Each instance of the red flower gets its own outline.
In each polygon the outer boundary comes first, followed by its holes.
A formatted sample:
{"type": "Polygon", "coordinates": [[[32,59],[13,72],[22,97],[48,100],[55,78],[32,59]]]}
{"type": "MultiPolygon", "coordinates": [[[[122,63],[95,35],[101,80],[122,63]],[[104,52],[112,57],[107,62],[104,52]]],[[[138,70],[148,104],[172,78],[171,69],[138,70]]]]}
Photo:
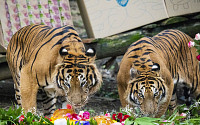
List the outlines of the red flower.
{"type": "Polygon", "coordinates": [[[78,115],[79,114],[72,114],[72,120],[79,120],[78,115]]]}
{"type": "Polygon", "coordinates": [[[69,104],[66,105],[67,109],[72,109],[72,106],[69,104]]]}
{"type": "Polygon", "coordinates": [[[118,114],[117,118],[121,120],[123,115],[122,113],[118,113],[118,114]]]}
{"type": "Polygon", "coordinates": [[[116,120],[116,114],[113,114],[112,117],[113,120],[116,120]]]}
{"type": "Polygon", "coordinates": [[[124,115],[123,120],[124,121],[131,116],[127,115],[124,115]]]}
{"type": "Polygon", "coordinates": [[[23,121],[24,117],[24,115],[21,115],[19,118],[19,122],[18,120],[19,123],[23,121]]]}
{"type": "Polygon", "coordinates": [[[127,115],[124,115],[124,117],[122,113],[118,113],[118,116],[117,114],[113,114],[112,117],[112,119],[118,121],[119,122],[123,122],[124,121],[129,117],[131,116],[127,115]],[[116,118],[116,116],[117,116],[117,117],[116,118]]]}
{"type": "Polygon", "coordinates": [[[197,56],[196,57],[200,62],[200,55],[199,55],[197,56]]]}

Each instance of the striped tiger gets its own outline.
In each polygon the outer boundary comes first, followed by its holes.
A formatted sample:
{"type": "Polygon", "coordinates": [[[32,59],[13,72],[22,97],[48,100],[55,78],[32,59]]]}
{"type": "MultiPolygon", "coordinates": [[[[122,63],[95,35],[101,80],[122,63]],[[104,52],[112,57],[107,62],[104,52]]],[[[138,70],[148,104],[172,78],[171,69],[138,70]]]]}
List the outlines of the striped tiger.
{"type": "Polygon", "coordinates": [[[96,53],[94,48],[88,48],[87,50],[82,41],[73,27],[67,26],[56,28],[52,28],[48,26],[42,25],[30,25],[22,28],[14,34],[8,46],[7,50],[7,54],[6,58],[14,81],[15,97],[19,106],[20,104],[25,111],[26,112],[30,111],[35,113],[37,105],[37,94],[39,90],[45,93],[42,100],[44,109],[43,111],[44,115],[52,115],[56,108],[57,97],[63,97],[64,99],[63,106],[61,107],[65,108],[65,103],[70,104],[75,108],[79,108],[83,106],[87,103],[88,97],[99,89],[101,85],[102,79],[101,75],[96,66],[95,62],[96,53]]]}
{"type": "Polygon", "coordinates": [[[159,33],[153,37],[145,37],[131,44],[127,51],[123,57],[121,62],[119,71],[117,76],[118,88],[121,103],[123,107],[130,105],[136,109],[139,109],[141,115],[146,116],[155,117],[159,117],[166,113],[167,108],[172,112],[175,108],[177,104],[176,103],[177,98],[176,95],[176,85],[179,83],[183,83],[190,88],[190,94],[194,94],[198,99],[200,96],[200,88],[199,63],[196,57],[198,54],[195,48],[188,48],[188,42],[192,40],[189,36],[182,32],[178,30],[168,29],[170,30],[165,30],[159,33]]]}

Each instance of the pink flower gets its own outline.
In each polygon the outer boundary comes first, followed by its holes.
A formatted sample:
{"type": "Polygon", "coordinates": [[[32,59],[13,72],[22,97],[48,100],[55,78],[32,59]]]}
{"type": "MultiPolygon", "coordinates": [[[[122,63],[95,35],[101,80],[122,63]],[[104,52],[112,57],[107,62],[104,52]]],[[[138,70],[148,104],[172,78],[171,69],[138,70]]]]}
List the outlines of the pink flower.
{"type": "Polygon", "coordinates": [[[195,42],[190,41],[188,44],[189,49],[190,48],[194,46],[195,44],[195,42]]]}
{"type": "Polygon", "coordinates": [[[200,40],[200,33],[197,33],[195,36],[195,40],[200,40]]]}
{"type": "MultiPolygon", "coordinates": [[[[165,122],[170,123],[172,121],[165,120],[161,122],[165,122]]],[[[169,125],[174,125],[174,123],[173,123],[169,125]]],[[[164,125],[166,124],[162,124],[160,125],[164,125]]]]}
{"type": "Polygon", "coordinates": [[[21,115],[19,118],[19,122],[18,120],[19,123],[23,121],[24,117],[24,115],[21,115]]]}
{"type": "Polygon", "coordinates": [[[200,55],[199,55],[197,56],[196,57],[200,62],[200,55]]]}
{"type": "Polygon", "coordinates": [[[188,114],[184,113],[181,113],[180,116],[186,116],[188,114]]]}
{"type": "Polygon", "coordinates": [[[187,114],[186,113],[182,113],[179,115],[184,117],[182,119],[186,118],[187,114]]]}
{"type": "Polygon", "coordinates": [[[110,113],[107,113],[104,115],[110,117],[111,116],[110,113]]]}
{"type": "Polygon", "coordinates": [[[67,113],[66,115],[70,120],[72,117],[73,116],[69,113],[67,113]]]}
{"type": "Polygon", "coordinates": [[[83,118],[85,119],[89,119],[90,113],[87,111],[86,110],[83,114],[83,118]]]}

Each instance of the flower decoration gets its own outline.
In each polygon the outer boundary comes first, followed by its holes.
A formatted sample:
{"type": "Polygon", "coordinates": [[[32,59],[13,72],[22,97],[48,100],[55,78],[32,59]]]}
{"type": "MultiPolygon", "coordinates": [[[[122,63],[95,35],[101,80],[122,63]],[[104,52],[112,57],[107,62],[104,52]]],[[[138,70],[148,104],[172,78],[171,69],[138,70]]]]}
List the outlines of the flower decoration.
{"type": "Polygon", "coordinates": [[[200,62],[200,55],[199,55],[197,56],[196,57],[200,62]]]}
{"type": "Polygon", "coordinates": [[[19,122],[18,120],[19,123],[23,121],[24,117],[24,115],[21,115],[19,118],[19,122]]]}
{"type": "Polygon", "coordinates": [[[87,111],[80,111],[79,114],[76,114],[73,109],[71,105],[68,104],[66,105],[67,109],[58,109],[56,110],[51,118],[52,121],[51,122],[55,124],[56,121],[56,124],[61,124],[63,121],[64,125],[67,120],[68,123],[68,120],[70,124],[77,124],[75,123],[79,124],[78,123],[81,125],[89,125],[89,123],[90,113],[87,111]],[[62,120],[59,120],[60,119],[62,120]]]}
{"type": "Polygon", "coordinates": [[[122,122],[126,120],[126,119],[130,117],[131,116],[127,115],[122,116],[124,115],[120,112],[121,113],[115,114],[112,115],[112,119],[118,121],[118,122],[122,122]]]}
{"type": "Polygon", "coordinates": [[[188,44],[189,49],[190,48],[195,46],[195,42],[190,41],[188,44]]]}
{"type": "Polygon", "coordinates": [[[79,120],[84,121],[89,119],[90,115],[91,114],[87,111],[83,112],[85,111],[80,111],[80,113],[79,114],[73,113],[74,114],[68,113],[66,114],[67,118],[69,118],[71,120],[79,120]]]}
{"type": "Polygon", "coordinates": [[[72,109],[72,106],[69,104],[66,105],[67,109],[72,109]]]}
{"type": "Polygon", "coordinates": [[[195,36],[195,40],[200,40],[200,33],[197,33],[195,36]]]}
{"type": "Polygon", "coordinates": [[[198,55],[196,56],[197,60],[199,60],[200,62],[200,33],[197,33],[195,36],[194,40],[193,41],[189,41],[188,46],[189,48],[194,47],[197,49],[198,55]]]}

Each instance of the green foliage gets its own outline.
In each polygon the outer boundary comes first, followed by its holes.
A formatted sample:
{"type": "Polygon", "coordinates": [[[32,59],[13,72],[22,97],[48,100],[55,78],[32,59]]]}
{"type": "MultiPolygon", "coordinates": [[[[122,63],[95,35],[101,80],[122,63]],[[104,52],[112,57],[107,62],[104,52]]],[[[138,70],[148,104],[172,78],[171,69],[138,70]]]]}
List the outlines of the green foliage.
{"type": "MultiPolygon", "coordinates": [[[[182,105],[178,106],[176,110],[171,115],[167,112],[164,116],[160,118],[142,117],[134,117],[137,116],[133,114],[125,120],[125,125],[174,125],[199,125],[200,123],[200,101],[198,101],[196,102],[188,108],[186,105],[182,105]]],[[[0,108],[0,125],[6,125],[10,124],[17,125],[41,125],[45,124],[49,125],[53,125],[53,124],[49,119],[42,116],[35,115],[29,112],[25,114],[22,109],[23,108],[15,108],[11,107],[7,110],[0,108]],[[21,120],[19,119],[22,118],[21,120]]],[[[92,118],[90,118],[89,123],[90,121],[90,125],[97,125],[97,121],[92,118]]],[[[130,112],[128,111],[120,110],[120,111],[123,115],[130,114],[130,112]]],[[[67,121],[67,125],[73,125],[73,123],[70,124],[69,118],[67,121]]],[[[75,123],[77,124],[79,125],[79,123],[75,123]]]]}
{"type": "Polygon", "coordinates": [[[49,121],[50,120],[46,118],[41,116],[35,115],[29,112],[26,114],[23,113],[23,111],[21,107],[17,108],[13,108],[11,107],[7,110],[0,108],[0,125],[5,125],[10,124],[17,125],[15,124],[24,125],[40,125],[47,124],[52,125],[53,123],[49,121]]]}
{"type": "MultiPolygon", "coordinates": [[[[199,125],[200,123],[200,100],[199,100],[189,107],[188,108],[185,104],[183,105],[178,106],[174,112],[172,113],[174,114],[170,114],[169,111],[164,115],[160,118],[142,117],[141,117],[138,115],[134,114],[130,117],[125,120],[125,125],[199,125]],[[140,117],[135,117],[138,116],[140,117]]],[[[125,114],[129,114],[131,113],[126,111],[120,110],[121,113],[125,114]]]]}
{"type": "Polygon", "coordinates": [[[91,117],[89,121],[90,125],[97,125],[97,121],[92,118],[91,117]]]}

